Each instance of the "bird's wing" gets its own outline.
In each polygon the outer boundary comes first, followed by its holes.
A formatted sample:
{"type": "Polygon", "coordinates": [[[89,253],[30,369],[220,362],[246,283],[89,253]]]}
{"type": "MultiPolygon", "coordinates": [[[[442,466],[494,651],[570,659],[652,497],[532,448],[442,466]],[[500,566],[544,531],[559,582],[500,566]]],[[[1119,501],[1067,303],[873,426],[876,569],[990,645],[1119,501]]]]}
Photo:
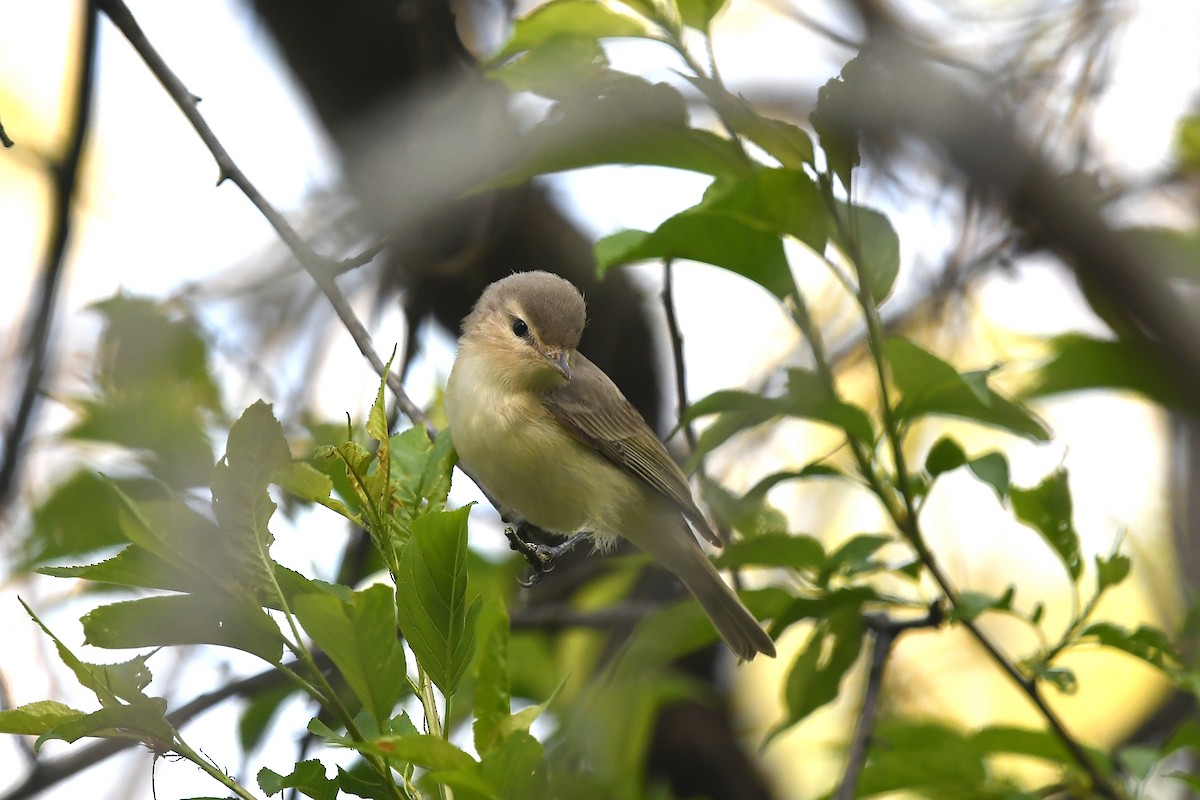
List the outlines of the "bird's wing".
{"type": "Polygon", "coordinates": [[[602,370],[577,352],[572,359],[572,378],[566,385],[544,395],[542,402],[555,419],[575,438],[603,455],[619,467],[643,481],[678,507],[703,537],[718,548],[723,544],[694,502],[686,477],[672,459],[654,432],[602,370]]]}

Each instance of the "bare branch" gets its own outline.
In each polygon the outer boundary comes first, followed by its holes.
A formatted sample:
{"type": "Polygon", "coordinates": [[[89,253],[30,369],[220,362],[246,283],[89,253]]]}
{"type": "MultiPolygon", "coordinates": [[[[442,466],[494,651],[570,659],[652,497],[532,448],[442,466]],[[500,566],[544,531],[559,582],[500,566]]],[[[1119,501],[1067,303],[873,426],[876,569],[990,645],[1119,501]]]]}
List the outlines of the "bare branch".
{"type": "MultiPolygon", "coordinates": [[[[47,366],[49,341],[66,254],[72,231],[74,198],[77,191],[83,154],[89,130],[94,90],[98,11],[94,0],[86,6],[72,119],[65,153],[51,168],[53,178],[54,206],[47,251],[38,282],[36,306],[24,327],[23,343],[26,365],[23,387],[13,416],[4,434],[4,456],[0,466],[0,508],[4,507],[16,489],[25,439],[34,418],[47,366]]],[[[0,127],[0,139],[7,148],[13,143],[0,127]]]]}
{"type": "Polygon", "coordinates": [[[332,261],[316,253],[283,216],[261,193],[232,159],[198,110],[196,98],[168,66],[150,42],[122,0],[96,0],[99,6],[135,49],[191,124],[214,158],[220,171],[219,184],[227,179],[235,184],[268,221],[293,255],[326,296],[363,355],[378,374],[385,375],[403,413],[416,424],[423,425],[431,437],[436,434],[422,410],[410,400],[398,376],[386,371],[385,364],[374,347],[369,334],[333,280],[333,276],[371,260],[387,243],[380,243],[357,257],[341,262],[332,261]]]}
{"type": "Polygon", "coordinates": [[[923,628],[936,628],[944,621],[944,612],[940,603],[933,603],[924,617],[908,620],[896,620],[882,614],[867,615],[865,621],[873,637],[872,658],[862,706],[851,744],[842,781],[834,796],[834,800],[851,800],[855,797],[859,779],[864,768],[873,735],[886,664],[896,640],[904,631],[923,628]]]}
{"type": "Polygon", "coordinates": [[[13,147],[15,143],[9,136],[5,130],[2,121],[0,121],[0,142],[5,148],[9,148],[13,147]]]}

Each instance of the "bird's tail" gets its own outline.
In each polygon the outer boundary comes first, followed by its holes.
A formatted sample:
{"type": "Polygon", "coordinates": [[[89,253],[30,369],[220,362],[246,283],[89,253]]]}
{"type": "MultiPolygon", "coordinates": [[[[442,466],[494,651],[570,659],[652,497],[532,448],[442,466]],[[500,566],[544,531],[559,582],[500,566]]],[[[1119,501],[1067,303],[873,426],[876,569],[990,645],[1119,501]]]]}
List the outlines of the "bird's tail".
{"type": "Polygon", "coordinates": [[[676,575],[700,604],[731,651],[740,659],[751,660],[760,652],[774,658],[776,651],[772,640],[711,563],[688,528],[679,520],[668,533],[664,530],[646,543],[639,541],[635,543],[676,575]]]}

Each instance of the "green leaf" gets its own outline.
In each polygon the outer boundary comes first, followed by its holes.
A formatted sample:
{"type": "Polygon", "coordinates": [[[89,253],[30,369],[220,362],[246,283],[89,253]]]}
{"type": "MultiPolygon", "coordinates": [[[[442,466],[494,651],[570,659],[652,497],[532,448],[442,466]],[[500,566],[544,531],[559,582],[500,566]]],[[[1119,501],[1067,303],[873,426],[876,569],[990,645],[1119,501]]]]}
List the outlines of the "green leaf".
{"type": "Polygon", "coordinates": [[[477,655],[474,669],[475,687],[473,697],[474,715],[473,732],[476,752],[485,755],[502,741],[502,726],[511,714],[511,700],[508,655],[509,619],[503,601],[485,603],[477,621],[477,655]]]}
{"type": "Polygon", "coordinates": [[[736,569],[748,566],[763,566],[787,568],[802,571],[816,572],[825,562],[825,552],[819,541],[808,535],[769,534],[750,538],[737,540],[726,546],[715,562],[723,569],[736,569]]]}
{"type": "Polygon", "coordinates": [[[818,253],[823,251],[827,237],[827,228],[825,206],[819,190],[814,181],[801,169],[759,167],[746,174],[720,177],[711,185],[695,209],[736,215],[779,236],[791,236],[804,243],[818,253]]]}
{"type": "Polygon", "coordinates": [[[728,269],[757,283],[781,299],[795,294],[796,288],[779,236],[755,221],[734,213],[693,208],[671,217],[652,232],[627,231],[599,240],[594,248],[600,274],[616,266],[654,259],[689,259],[728,269]]]}
{"type": "Polygon", "coordinates": [[[785,720],[769,734],[768,740],[804,719],[815,710],[837,698],[842,678],[857,659],[861,646],[864,629],[859,609],[851,607],[836,610],[816,625],[807,643],[791,665],[784,686],[787,714],[785,720]]]}
{"type": "Polygon", "coordinates": [[[833,576],[851,577],[880,569],[882,565],[873,558],[879,549],[893,541],[892,536],[875,534],[859,534],[847,540],[827,557],[822,567],[817,582],[825,586],[833,576]]]}
{"type": "Polygon", "coordinates": [[[454,511],[430,513],[413,522],[411,537],[401,554],[397,578],[398,616],[400,628],[422,667],[441,691],[448,696],[452,695],[471,660],[474,647],[475,617],[478,611],[477,601],[468,605],[466,597],[467,580],[466,563],[468,505],[454,511]]]}
{"type": "Polygon", "coordinates": [[[891,292],[899,272],[900,254],[899,238],[887,217],[880,212],[864,206],[847,204],[839,202],[836,207],[841,223],[833,226],[832,239],[840,250],[849,256],[855,265],[860,279],[865,282],[870,297],[876,306],[881,305],[891,292]]]}
{"type": "Polygon", "coordinates": [[[992,487],[1001,503],[1008,497],[1010,487],[1009,464],[1004,454],[998,451],[992,451],[970,460],[967,467],[976,478],[992,487]]]}
{"type": "Polygon", "coordinates": [[[895,410],[902,419],[913,419],[926,415],[944,415],[963,418],[1004,429],[1037,441],[1048,441],[1050,434],[1044,425],[1027,409],[1003,397],[986,385],[986,372],[960,374],[954,367],[908,340],[893,336],[885,343],[884,350],[895,383],[902,396],[895,410]]]}
{"type": "Polygon", "coordinates": [[[83,718],[87,714],[54,701],[38,701],[0,712],[0,733],[30,735],[40,735],[60,725],[83,718]]]}
{"type": "Polygon", "coordinates": [[[270,663],[278,663],[282,657],[283,639],[276,623],[257,605],[243,598],[228,594],[154,596],[101,606],[81,617],[86,643],[96,646],[113,649],[178,645],[211,644],[235,648],[255,655],[270,663]]]}
{"type": "Polygon", "coordinates": [[[295,696],[301,690],[296,685],[287,682],[255,693],[246,698],[238,719],[238,743],[242,751],[246,753],[253,751],[260,745],[284,702],[295,696]]]}
{"type": "Polygon", "coordinates": [[[146,665],[146,656],[139,656],[123,663],[107,665],[90,664],[79,659],[57,638],[24,601],[17,599],[31,618],[55,644],[60,659],[74,674],[80,685],[96,694],[98,700],[104,707],[118,707],[122,700],[133,703],[145,700],[144,688],[150,683],[152,676],[146,665]]]}
{"type": "Polygon", "coordinates": [[[973,590],[965,590],[960,593],[957,603],[953,609],[950,616],[951,620],[973,621],[986,611],[1011,611],[1016,588],[1010,585],[1003,595],[999,597],[973,590]]]}
{"type": "Polygon", "coordinates": [[[952,438],[948,436],[943,436],[935,443],[926,456],[925,469],[931,477],[935,477],[958,468],[967,463],[967,458],[960,445],[952,438]]]}
{"type": "Polygon", "coordinates": [[[1177,679],[1182,666],[1182,661],[1169,638],[1162,630],[1143,624],[1133,631],[1114,623],[1099,622],[1089,625],[1081,634],[1081,640],[1093,640],[1100,645],[1124,652],[1160,670],[1173,679],[1177,679]]]}
{"type": "Polygon", "coordinates": [[[481,765],[484,779],[499,798],[533,798],[548,797],[547,768],[543,746],[539,741],[525,731],[518,731],[504,739],[498,746],[483,756],[481,765]]]}
{"type": "Polygon", "coordinates": [[[840,401],[833,397],[819,377],[813,371],[790,367],[787,371],[787,413],[792,416],[824,422],[841,428],[851,437],[863,443],[873,443],[874,431],[870,418],[865,411],[858,406],[840,401]]]}
{"type": "Polygon", "coordinates": [[[961,732],[936,723],[884,719],[878,726],[873,739],[881,745],[872,748],[859,782],[857,797],[869,797],[885,794],[899,794],[945,800],[994,796],[980,791],[987,783],[987,765],[969,738],[961,732]]]}
{"type": "Polygon", "coordinates": [[[676,0],[684,25],[702,31],[707,32],[714,17],[725,7],[727,0],[676,0]]]}
{"type": "Polygon", "coordinates": [[[478,763],[468,754],[448,741],[439,737],[427,734],[397,736],[383,736],[364,743],[350,743],[349,746],[364,752],[374,753],[389,759],[411,764],[431,770],[450,771],[465,769],[473,769],[478,763]]]}
{"type": "Polygon", "coordinates": [[[557,37],[592,39],[631,37],[651,38],[651,30],[645,22],[628,14],[621,13],[609,6],[595,0],[551,0],[515,21],[511,38],[492,61],[501,61],[521,52],[536,50],[557,37]]]}
{"type": "Polygon", "coordinates": [[[573,60],[567,72],[558,72],[561,63],[556,59],[540,59],[519,72],[514,79],[532,85],[538,92],[553,95],[556,103],[544,120],[521,137],[519,153],[513,164],[478,188],[484,190],[516,185],[538,175],[600,165],[623,164],[667,167],[717,176],[747,172],[753,165],[736,143],[703,129],[692,128],[686,101],[677,89],[665,83],[651,83],[639,77],[608,68],[602,60],[574,50],[559,51],[563,60],[588,59],[581,63],[573,60]],[[548,67],[557,71],[548,77],[539,77],[536,72],[548,67]]]}
{"type": "Polygon", "coordinates": [[[25,571],[35,564],[77,556],[125,543],[126,539],[118,518],[118,500],[113,486],[124,486],[127,492],[136,492],[137,487],[146,484],[144,480],[129,480],[111,481],[91,471],[78,471],[54,487],[33,512],[30,534],[17,544],[21,551],[16,571],[25,571]]]}
{"type": "Polygon", "coordinates": [[[60,740],[70,743],[89,736],[102,738],[129,739],[154,742],[172,742],[176,732],[165,719],[166,701],[160,698],[143,697],[133,704],[109,706],[76,719],[63,722],[40,735],[34,745],[37,750],[48,740],[60,740]]]}
{"type": "Polygon", "coordinates": [[[715,482],[701,478],[701,489],[704,499],[715,515],[736,530],[751,538],[768,535],[787,534],[787,517],[768,502],[763,494],[757,494],[752,491],[741,497],[734,495],[715,482]]]}
{"type": "MultiPolygon", "coordinates": [[[[979,730],[969,735],[968,741],[983,755],[1012,754],[1032,757],[1070,767],[1075,766],[1076,760],[1059,737],[1047,730],[1030,729],[999,725],[993,725],[979,730]]],[[[1095,748],[1085,747],[1095,764],[1099,766],[1105,774],[1111,774],[1112,767],[1111,760],[1105,752],[1095,748]]]]}
{"type": "Polygon", "coordinates": [[[448,495],[455,458],[455,454],[448,430],[441,431],[435,441],[431,443],[423,427],[414,427],[392,437],[389,449],[391,465],[390,474],[393,485],[393,515],[400,523],[400,536],[405,539],[412,521],[422,514],[443,509],[448,495]]]}
{"type": "Polygon", "coordinates": [[[149,552],[138,545],[129,545],[110,559],[90,565],[40,568],[37,572],[54,577],[73,578],[126,587],[160,589],[184,592],[202,591],[212,585],[204,577],[189,573],[149,552]]]}
{"type": "Polygon", "coordinates": [[[1123,582],[1131,572],[1131,562],[1128,557],[1118,553],[1114,553],[1106,558],[1096,555],[1095,560],[1097,572],[1097,595],[1102,592],[1123,582]]]}
{"type": "Polygon", "coordinates": [[[406,684],[406,670],[404,652],[398,639],[394,595],[386,585],[376,585],[354,593],[349,604],[327,594],[302,595],[294,599],[293,609],[305,630],[317,645],[329,655],[350,688],[378,723],[388,720],[406,684]]]}
{"type": "MultiPolygon", "coordinates": [[[[761,115],[739,95],[732,95],[720,82],[701,76],[683,75],[683,77],[697,87],[726,122],[740,135],[750,140],[786,168],[797,170],[814,165],[814,152],[811,138],[805,130],[788,122],[761,115]]],[[[823,203],[820,208],[813,210],[824,220],[826,213],[823,203]]],[[[822,248],[813,247],[819,252],[822,248]]]]}
{"type": "Polygon", "coordinates": [[[1033,673],[1035,679],[1049,683],[1065,695],[1074,695],[1078,690],[1078,679],[1071,668],[1063,667],[1050,667],[1043,663],[1026,664],[1033,673]]]}
{"type": "Polygon", "coordinates": [[[1191,172],[1200,171],[1200,115],[1192,115],[1181,117],[1176,129],[1174,147],[1179,164],[1182,169],[1191,172]]]}
{"type": "Polygon", "coordinates": [[[1067,569],[1072,579],[1077,581],[1081,575],[1083,565],[1078,535],[1073,526],[1073,509],[1067,470],[1060,467],[1048,476],[1038,486],[1027,489],[1013,487],[1010,491],[1010,498],[1015,514],[1020,521],[1039,532],[1067,569]]]}
{"type": "Polygon", "coordinates": [[[879,595],[873,588],[863,585],[854,585],[829,591],[825,594],[816,596],[801,596],[785,599],[781,607],[771,609],[773,619],[769,633],[776,641],[786,629],[798,621],[810,619],[818,621],[849,609],[860,615],[864,603],[881,599],[879,595]]]}
{"type": "Polygon", "coordinates": [[[1064,334],[1050,340],[1051,357],[1038,370],[1023,394],[1028,397],[1042,397],[1069,392],[1101,388],[1133,391],[1152,401],[1169,408],[1189,408],[1181,392],[1178,376],[1166,373],[1161,367],[1172,362],[1158,345],[1120,340],[1102,340],[1079,334],[1064,334]]]}
{"type": "Polygon", "coordinates": [[[267,768],[260,769],[257,778],[260,789],[269,796],[279,793],[286,789],[296,789],[304,796],[318,800],[336,800],[339,786],[338,781],[326,777],[324,765],[319,760],[312,759],[297,763],[292,773],[284,777],[267,768]]]}
{"type": "Polygon", "coordinates": [[[223,539],[228,543],[235,574],[245,571],[251,581],[269,586],[271,566],[268,552],[274,538],[266,527],[277,506],[270,498],[268,488],[278,476],[290,470],[292,461],[281,425],[272,413],[270,405],[260,400],[248,407],[230,429],[225,457],[213,467],[211,482],[214,510],[223,539]]]}

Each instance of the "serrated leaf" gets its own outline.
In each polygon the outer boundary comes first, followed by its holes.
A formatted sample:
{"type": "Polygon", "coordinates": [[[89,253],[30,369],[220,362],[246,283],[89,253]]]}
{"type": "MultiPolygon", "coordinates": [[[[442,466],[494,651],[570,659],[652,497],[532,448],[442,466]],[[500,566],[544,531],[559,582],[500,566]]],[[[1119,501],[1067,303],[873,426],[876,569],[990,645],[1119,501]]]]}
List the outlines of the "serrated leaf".
{"type": "Polygon", "coordinates": [[[237,595],[223,594],[154,596],[100,606],[81,617],[86,642],[94,646],[114,649],[178,645],[211,644],[235,648],[255,655],[272,664],[278,663],[282,657],[283,639],[276,623],[257,605],[237,595]]]}
{"type": "Polygon", "coordinates": [[[301,624],[317,645],[330,657],[350,688],[378,723],[388,720],[406,684],[406,670],[404,652],[398,639],[393,592],[386,585],[376,585],[354,593],[348,603],[326,594],[298,596],[293,602],[293,609],[301,624]]]}
{"type": "Polygon", "coordinates": [[[129,545],[110,559],[90,565],[39,568],[36,572],[54,577],[73,578],[125,587],[158,589],[183,592],[201,591],[212,585],[206,578],[185,571],[136,545],[129,545]]]}
{"type": "Polygon", "coordinates": [[[305,796],[317,800],[336,800],[339,787],[338,781],[328,778],[323,764],[315,759],[298,762],[290,775],[283,776],[265,767],[259,770],[257,778],[260,789],[269,796],[281,792],[286,789],[295,789],[305,796]]]}
{"type": "Polygon", "coordinates": [[[1073,580],[1077,581],[1082,573],[1083,564],[1078,535],[1073,526],[1073,509],[1067,471],[1060,467],[1048,476],[1037,486],[1027,489],[1013,487],[1009,492],[1014,513],[1019,520],[1040,533],[1042,537],[1064,564],[1073,580]]]}
{"type": "Polygon", "coordinates": [[[769,534],[750,538],[742,539],[729,543],[716,560],[717,565],[723,569],[736,569],[747,566],[765,566],[786,568],[802,571],[817,571],[825,561],[825,552],[820,542],[808,535],[769,534]]]}
{"type": "Polygon", "coordinates": [[[394,518],[399,524],[399,535],[405,539],[412,521],[422,514],[443,509],[448,495],[455,458],[455,454],[448,430],[441,431],[435,442],[430,442],[423,428],[414,427],[392,437],[389,448],[391,463],[390,477],[393,483],[393,497],[395,501],[391,509],[394,518]]]}
{"type": "Polygon", "coordinates": [[[86,712],[76,710],[56,701],[38,701],[0,712],[0,733],[30,735],[39,735],[57,726],[74,721],[86,716],[86,712]]]}
{"type": "Polygon", "coordinates": [[[511,38],[492,60],[501,61],[523,51],[535,50],[557,38],[578,38],[596,40],[604,38],[635,37],[651,38],[651,30],[645,22],[627,14],[620,13],[609,6],[595,0],[551,0],[515,21],[511,38]]]}
{"type": "Polygon", "coordinates": [[[235,574],[244,571],[248,580],[269,585],[270,560],[268,554],[273,538],[267,524],[277,507],[268,494],[268,487],[282,474],[291,468],[292,460],[281,425],[272,412],[270,405],[260,400],[248,407],[230,429],[225,457],[213,467],[211,482],[214,510],[222,536],[234,561],[230,566],[235,574]]]}
{"type": "Polygon", "coordinates": [[[986,383],[986,373],[959,373],[953,366],[908,340],[893,336],[885,343],[884,350],[895,383],[901,395],[896,411],[898,416],[905,419],[913,419],[926,415],[944,415],[963,418],[1004,429],[1037,441],[1048,441],[1050,434],[1044,425],[1027,409],[995,392],[986,383]]]}
{"type": "Polygon", "coordinates": [[[422,667],[441,691],[450,697],[470,663],[474,647],[474,628],[478,601],[468,604],[466,594],[467,585],[466,554],[469,505],[453,511],[432,513],[421,517],[412,524],[411,536],[400,557],[397,579],[398,619],[400,628],[422,667]]]}
{"type": "Polygon", "coordinates": [[[54,643],[60,659],[74,674],[80,685],[96,694],[98,700],[104,707],[116,707],[121,705],[121,701],[136,702],[147,699],[143,691],[150,682],[152,676],[146,665],[147,656],[139,656],[123,663],[107,665],[90,664],[79,659],[71,651],[37,616],[25,602],[18,597],[20,603],[30,617],[54,643]]]}
{"type": "Polygon", "coordinates": [[[165,699],[141,697],[137,702],[127,705],[117,705],[106,707],[73,720],[66,721],[42,733],[35,742],[35,750],[50,740],[60,740],[70,743],[89,736],[102,738],[133,739],[148,741],[172,742],[176,732],[165,719],[166,703],[165,699]]]}
{"type": "Polygon", "coordinates": [[[836,610],[816,625],[806,644],[791,665],[785,681],[784,690],[787,713],[784,721],[768,735],[768,740],[803,720],[816,709],[837,698],[842,678],[858,658],[864,631],[860,610],[852,607],[836,610]]]}
{"type": "Polygon", "coordinates": [[[124,486],[128,492],[136,492],[136,487],[148,483],[143,479],[110,480],[94,472],[81,470],[72,474],[52,489],[49,495],[43,498],[33,512],[30,534],[17,543],[21,551],[16,571],[24,571],[39,563],[73,557],[125,543],[126,539],[117,516],[119,502],[113,490],[114,486],[124,486]]]}
{"type": "Polygon", "coordinates": [[[887,217],[883,213],[867,207],[839,202],[836,207],[840,220],[840,224],[832,226],[831,237],[841,251],[849,256],[855,265],[860,280],[865,282],[870,297],[876,306],[881,305],[891,292],[899,272],[900,258],[900,245],[899,238],[887,217]]]}

